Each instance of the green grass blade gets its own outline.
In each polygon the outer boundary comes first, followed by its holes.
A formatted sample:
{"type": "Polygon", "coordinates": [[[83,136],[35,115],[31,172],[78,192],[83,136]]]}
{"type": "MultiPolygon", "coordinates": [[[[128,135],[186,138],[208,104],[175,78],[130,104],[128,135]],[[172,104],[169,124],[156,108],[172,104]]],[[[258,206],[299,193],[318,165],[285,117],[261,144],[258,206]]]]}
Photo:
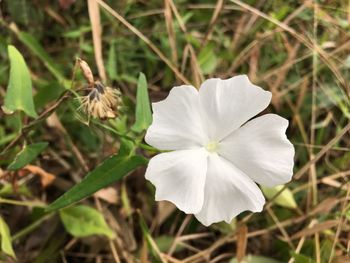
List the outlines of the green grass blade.
{"type": "Polygon", "coordinates": [[[95,192],[108,185],[119,180],[127,174],[132,171],[139,166],[143,165],[147,162],[145,158],[140,156],[113,156],[104,161],[101,165],[87,175],[84,179],[55,201],[52,204],[48,206],[47,211],[53,211],[68,206],[89,196],[95,192]]]}

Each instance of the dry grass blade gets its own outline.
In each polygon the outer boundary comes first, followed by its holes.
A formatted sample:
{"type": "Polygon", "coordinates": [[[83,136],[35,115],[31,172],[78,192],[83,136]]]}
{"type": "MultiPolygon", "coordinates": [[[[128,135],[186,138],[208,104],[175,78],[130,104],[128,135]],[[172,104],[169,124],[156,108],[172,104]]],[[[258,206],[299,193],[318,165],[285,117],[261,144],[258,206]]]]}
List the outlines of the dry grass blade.
{"type": "Polygon", "coordinates": [[[324,222],[316,224],[311,227],[309,227],[299,232],[298,232],[292,236],[291,237],[292,240],[302,238],[300,237],[304,237],[309,236],[322,231],[332,228],[338,225],[339,221],[340,220],[329,220],[324,222]]]}
{"type": "MultiPolygon", "coordinates": [[[[295,253],[299,253],[301,250],[305,241],[306,237],[305,236],[301,236],[303,237],[299,240],[297,247],[295,251],[295,253]]],[[[317,220],[313,219],[308,226],[308,228],[312,228],[317,222],[317,220]]],[[[293,263],[294,261],[294,257],[291,257],[289,261],[287,262],[289,263],[293,263]]]]}
{"type": "Polygon", "coordinates": [[[318,160],[324,156],[324,154],[328,152],[344,135],[349,132],[350,128],[350,121],[343,129],[318,152],[313,159],[312,159],[299,170],[294,176],[295,179],[298,179],[306,173],[309,169],[311,165],[315,164],[318,160]]]}
{"type": "Polygon", "coordinates": [[[123,17],[102,0],[96,0],[105,10],[118,20],[131,31],[136,35],[150,47],[159,57],[175,74],[180,80],[187,84],[191,84],[190,82],[177,68],[156,46],[142,33],[136,28],[132,25],[123,17]]]}
{"type": "Polygon", "coordinates": [[[291,239],[284,227],[281,224],[277,217],[274,213],[271,208],[267,208],[267,210],[274,222],[281,232],[283,236],[291,248],[294,249],[294,246],[292,242],[291,243],[291,239]]]}
{"type": "Polygon", "coordinates": [[[332,262],[335,249],[343,225],[346,221],[345,215],[348,202],[349,201],[350,189],[349,183],[347,183],[348,190],[347,191],[346,197],[342,208],[341,215],[340,219],[338,220],[338,224],[335,237],[332,245],[332,249],[330,254],[328,263],[330,263],[332,262]]]}
{"type": "Polygon", "coordinates": [[[74,155],[81,165],[82,169],[83,167],[84,172],[88,172],[89,168],[83,155],[79,149],[75,144],[67,131],[64,126],[63,126],[56,113],[53,113],[48,117],[46,121],[49,127],[55,128],[68,142],[69,145],[74,155]]]}
{"type": "Polygon", "coordinates": [[[91,24],[92,30],[93,42],[95,57],[96,62],[98,69],[99,75],[103,83],[104,82],[105,83],[107,79],[104,64],[102,52],[102,30],[100,18],[100,12],[98,3],[94,0],[88,0],[88,6],[89,16],[91,24]]]}
{"type": "Polygon", "coordinates": [[[171,7],[170,0],[164,0],[164,14],[166,25],[167,30],[168,34],[169,43],[171,48],[172,58],[174,65],[177,65],[178,58],[176,42],[176,36],[174,30],[173,19],[171,7]]]}
{"type": "Polygon", "coordinates": [[[290,34],[297,39],[312,51],[315,48],[320,57],[323,61],[330,69],[334,74],[346,92],[349,98],[350,92],[347,82],[343,77],[336,66],[329,58],[326,52],[320,47],[314,43],[310,43],[310,41],[302,35],[295,31],[295,30],[284,23],[272,17],[267,15],[259,10],[253,7],[238,0],[232,0],[230,1],[249,11],[265,19],[278,26],[290,34]]]}
{"type": "Polygon", "coordinates": [[[178,11],[173,1],[174,0],[168,0],[169,5],[170,4],[172,11],[173,11],[176,18],[179,24],[179,26],[183,32],[186,32],[187,30],[185,24],[178,11]]]}
{"type": "Polygon", "coordinates": [[[224,0],[217,0],[216,6],[215,7],[214,12],[211,19],[209,24],[209,28],[203,40],[201,45],[202,47],[206,45],[207,41],[209,40],[213,30],[215,24],[219,16],[224,4],[224,0]]]}
{"type": "Polygon", "coordinates": [[[196,86],[199,90],[200,84],[204,81],[204,77],[198,61],[197,57],[193,48],[191,45],[188,45],[190,57],[192,73],[193,73],[193,77],[195,88],[196,86]]]}
{"type": "MultiPolygon", "coordinates": [[[[191,43],[188,41],[184,49],[182,62],[181,65],[181,72],[184,72],[185,70],[187,59],[187,55],[191,56],[190,57],[190,61],[191,69],[193,74],[193,78],[194,86],[198,88],[199,88],[200,84],[204,81],[204,77],[202,71],[200,67],[196,53],[191,43]]],[[[182,32],[186,35],[188,34],[186,26],[177,9],[173,1],[174,0],[166,0],[169,5],[176,18],[178,24],[182,32]]]]}
{"type": "MultiPolygon", "coordinates": [[[[313,5],[313,41],[314,47],[313,51],[312,76],[312,92],[311,115],[310,140],[310,144],[315,144],[315,139],[316,129],[315,129],[317,109],[316,100],[316,93],[318,65],[318,58],[316,50],[316,46],[318,42],[318,37],[317,33],[318,23],[317,16],[318,18],[317,9],[317,4],[314,0],[313,5]]],[[[310,166],[309,175],[310,180],[311,184],[311,191],[310,196],[312,200],[312,206],[316,206],[318,201],[318,191],[317,176],[316,165],[314,164],[310,166]]],[[[321,263],[320,246],[319,232],[316,232],[314,236],[315,245],[316,261],[317,263],[321,263]]],[[[309,148],[310,155],[310,159],[314,158],[314,148],[309,148]]]]}

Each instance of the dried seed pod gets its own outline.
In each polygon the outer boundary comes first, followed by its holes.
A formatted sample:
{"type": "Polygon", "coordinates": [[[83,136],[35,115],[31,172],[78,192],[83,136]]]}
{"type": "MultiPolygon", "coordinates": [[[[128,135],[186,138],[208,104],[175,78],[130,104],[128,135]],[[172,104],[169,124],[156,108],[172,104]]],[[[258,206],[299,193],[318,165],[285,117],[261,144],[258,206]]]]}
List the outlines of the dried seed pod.
{"type": "Polygon", "coordinates": [[[82,106],[85,112],[90,116],[104,120],[106,119],[115,118],[117,115],[120,107],[121,101],[121,95],[119,90],[104,86],[101,82],[95,82],[93,87],[87,96],[82,97],[82,106]]]}

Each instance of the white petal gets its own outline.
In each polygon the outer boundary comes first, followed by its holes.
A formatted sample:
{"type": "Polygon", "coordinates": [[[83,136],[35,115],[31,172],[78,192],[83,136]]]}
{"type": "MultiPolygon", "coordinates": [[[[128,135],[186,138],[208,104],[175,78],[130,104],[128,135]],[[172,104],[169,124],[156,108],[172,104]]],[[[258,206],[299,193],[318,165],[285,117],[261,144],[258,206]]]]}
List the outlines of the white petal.
{"type": "Polygon", "coordinates": [[[248,210],[255,212],[261,212],[265,201],[265,200],[258,186],[247,176],[241,171],[232,165],[231,163],[215,154],[211,154],[208,159],[208,169],[205,187],[205,197],[203,206],[201,211],[195,215],[196,217],[202,224],[207,226],[215,222],[224,221],[230,223],[233,218],[243,211],[248,210]]]}
{"type": "Polygon", "coordinates": [[[199,112],[199,98],[198,91],[192,86],[182,85],[184,86],[175,87],[171,90],[167,98],[163,101],[152,104],[153,112],[153,120],[152,124],[148,129],[145,138],[147,143],[161,150],[168,150],[189,149],[201,146],[203,142],[207,140],[202,128],[201,119],[199,112]]]}
{"type": "Polygon", "coordinates": [[[219,141],[250,119],[263,110],[269,105],[271,98],[271,93],[262,89],[259,87],[252,84],[246,75],[241,75],[229,79],[223,80],[217,78],[206,80],[201,86],[199,92],[200,100],[202,108],[202,117],[206,127],[210,139],[219,141]]]}
{"type": "Polygon", "coordinates": [[[219,154],[232,162],[235,166],[241,170],[256,182],[263,185],[272,186],[283,184],[291,180],[293,174],[294,156],[294,148],[290,141],[286,137],[285,132],[288,126],[288,120],[274,114],[267,114],[250,121],[222,141],[219,146],[219,154]]]}
{"type": "Polygon", "coordinates": [[[207,169],[207,152],[203,149],[197,149],[193,150],[182,150],[164,153],[158,155],[152,158],[149,162],[145,177],[156,187],[156,201],[166,200],[172,202],[181,210],[189,214],[196,213],[202,208],[204,197],[204,188],[207,169]]]}

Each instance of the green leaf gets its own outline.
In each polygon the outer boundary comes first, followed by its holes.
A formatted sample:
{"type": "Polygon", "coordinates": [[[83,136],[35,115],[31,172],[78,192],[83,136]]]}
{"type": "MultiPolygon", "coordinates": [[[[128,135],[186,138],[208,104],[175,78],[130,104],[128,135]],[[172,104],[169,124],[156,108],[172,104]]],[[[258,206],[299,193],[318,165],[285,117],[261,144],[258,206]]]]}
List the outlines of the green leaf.
{"type": "Polygon", "coordinates": [[[213,73],[213,72],[217,66],[219,61],[218,62],[218,57],[214,52],[215,45],[211,44],[208,44],[208,45],[204,47],[198,56],[198,62],[203,74],[208,74],[213,73]]]}
{"type": "Polygon", "coordinates": [[[348,221],[349,220],[350,222],[350,210],[348,210],[345,215],[346,215],[348,221]]]}
{"type": "Polygon", "coordinates": [[[152,122],[152,116],[151,109],[148,92],[148,87],[146,78],[144,74],[140,73],[138,80],[137,88],[136,109],[136,120],[132,128],[135,132],[140,132],[147,129],[150,126],[152,122]]]}
{"type": "Polygon", "coordinates": [[[6,113],[12,113],[17,110],[22,110],[29,116],[33,117],[37,117],[37,114],[35,110],[32,91],[32,83],[29,71],[23,57],[17,49],[14,46],[10,45],[8,47],[8,52],[11,66],[10,69],[10,76],[9,83],[6,95],[4,104],[3,109],[6,113]]]}
{"type": "Polygon", "coordinates": [[[110,79],[112,80],[116,80],[118,76],[117,75],[117,60],[115,47],[116,43],[114,42],[112,42],[110,46],[109,51],[107,67],[107,71],[110,79]]]}
{"type": "MultiPolygon", "coordinates": [[[[279,263],[279,261],[277,261],[274,259],[266,257],[261,256],[257,256],[249,255],[245,257],[242,262],[249,263],[279,263]]],[[[235,258],[231,260],[230,263],[238,263],[237,259],[235,258]]]]}
{"type": "Polygon", "coordinates": [[[155,238],[155,242],[159,248],[160,251],[164,253],[166,253],[171,247],[175,240],[176,239],[172,236],[168,235],[163,235],[155,238]]]}
{"type": "Polygon", "coordinates": [[[301,254],[299,254],[292,252],[293,259],[295,260],[295,263],[314,263],[315,261],[311,258],[301,254]]]}
{"type": "Polygon", "coordinates": [[[29,188],[24,184],[14,187],[13,184],[9,183],[5,183],[0,189],[0,197],[13,195],[14,194],[21,195],[29,197],[32,197],[32,195],[29,188]]]}
{"type": "Polygon", "coordinates": [[[101,165],[87,175],[83,180],[68,191],[56,200],[50,205],[48,207],[45,211],[51,211],[63,208],[83,199],[89,196],[100,189],[109,185],[119,180],[127,174],[132,171],[139,166],[147,163],[147,161],[144,157],[140,156],[124,156],[116,155],[118,156],[113,156],[104,161],[101,165]]]}
{"type": "MultiPolygon", "coordinates": [[[[333,242],[327,239],[326,239],[322,241],[321,248],[321,262],[328,262],[329,258],[332,253],[332,250],[333,242]]],[[[333,262],[334,253],[332,259],[331,263],[332,262],[333,262]]]]}
{"type": "Polygon", "coordinates": [[[7,168],[9,170],[17,170],[22,168],[26,165],[30,163],[34,160],[35,160],[38,155],[48,146],[48,142],[40,142],[42,143],[37,143],[29,145],[24,146],[22,150],[17,154],[14,160],[7,168]]]}
{"type": "Polygon", "coordinates": [[[228,224],[225,222],[214,223],[211,227],[212,228],[219,231],[224,234],[231,234],[236,230],[237,226],[237,219],[235,218],[230,222],[232,223],[228,224]]]}
{"type": "MultiPolygon", "coordinates": [[[[273,202],[283,207],[290,208],[297,208],[297,205],[294,198],[293,194],[289,188],[287,188],[276,198],[275,198],[273,202]]],[[[261,186],[261,188],[267,199],[272,199],[284,186],[282,185],[280,185],[272,188],[261,186]]]]}
{"type": "Polygon", "coordinates": [[[2,251],[8,255],[12,256],[12,257],[16,258],[12,245],[11,240],[10,231],[8,226],[1,216],[0,218],[0,227],[1,245],[1,251],[2,251]]]}
{"type": "Polygon", "coordinates": [[[91,31],[91,26],[82,26],[76,30],[66,31],[62,34],[62,37],[69,38],[81,38],[82,35],[91,31]]]}
{"type": "Polygon", "coordinates": [[[104,235],[111,239],[115,237],[114,232],[110,229],[101,213],[95,209],[87,206],[82,205],[78,205],[60,210],[59,214],[63,224],[68,233],[75,237],[83,237],[100,234],[104,235]]]}
{"type": "MultiPolygon", "coordinates": [[[[339,89],[339,87],[331,83],[326,83],[321,86],[323,92],[317,95],[317,103],[318,107],[327,109],[328,110],[334,106],[337,106],[348,119],[350,118],[350,110],[348,101],[347,97],[344,93],[343,90],[339,89]]],[[[319,124],[315,123],[315,128],[321,128],[325,125],[321,122],[319,124]]]]}
{"type": "MultiPolygon", "coordinates": [[[[172,246],[175,241],[175,237],[170,235],[163,235],[156,237],[154,240],[157,246],[161,252],[166,253],[167,253],[172,246]]],[[[175,249],[174,248],[174,253],[176,253],[182,251],[184,248],[181,244],[177,243],[175,249]]]]}

